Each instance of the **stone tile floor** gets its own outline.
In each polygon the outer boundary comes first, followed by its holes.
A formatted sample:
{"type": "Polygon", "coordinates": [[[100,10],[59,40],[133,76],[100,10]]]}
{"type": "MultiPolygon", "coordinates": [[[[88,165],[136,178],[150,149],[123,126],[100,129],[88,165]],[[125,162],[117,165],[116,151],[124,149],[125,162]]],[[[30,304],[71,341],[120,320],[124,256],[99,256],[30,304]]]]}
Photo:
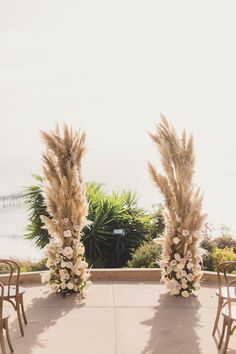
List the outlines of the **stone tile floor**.
{"type": "MultiPolygon", "coordinates": [[[[10,327],[12,341],[16,354],[69,354],[73,353],[84,354],[211,354],[218,353],[217,345],[218,335],[215,340],[211,335],[216,309],[217,299],[215,293],[215,285],[203,284],[198,297],[185,299],[177,297],[173,297],[166,293],[164,286],[154,282],[95,282],[91,288],[87,291],[85,299],[79,302],[76,296],[69,296],[65,298],[49,293],[46,287],[38,285],[26,287],[25,302],[27,318],[29,322],[25,329],[25,337],[21,337],[14,311],[8,306],[11,312],[10,327]]],[[[230,341],[228,354],[236,354],[236,339],[233,335],[230,341]]]]}

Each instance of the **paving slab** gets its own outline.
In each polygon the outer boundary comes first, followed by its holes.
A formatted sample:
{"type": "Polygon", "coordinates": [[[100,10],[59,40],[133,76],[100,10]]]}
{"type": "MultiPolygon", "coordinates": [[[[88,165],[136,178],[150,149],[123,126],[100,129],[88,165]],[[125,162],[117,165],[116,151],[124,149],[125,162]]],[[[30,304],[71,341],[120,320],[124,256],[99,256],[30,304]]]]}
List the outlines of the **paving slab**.
{"type": "MultiPolygon", "coordinates": [[[[10,329],[12,341],[16,354],[68,354],[72,353],[85,354],[215,354],[219,353],[217,346],[219,331],[214,339],[211,334],[216,311],[217,299],[215,294],[216,284],[203,284],[198,296],[186,299],[171,296],[166,292],[165,287],[158,282],[118,281],[97,281],[86,293],[86,298],[79,301],[77,296],[68,296],[64,298],[50,293],[45,286],[35,285],[26,287],[25,302],[27,316],[29,323],[25,328],[25,336],[21,337],[15,313],[8,303],[7,307],[11,311],[10,324],[10,329]]],[[[227,354],[236,354],[236,337],[232,336],[227,354]]]]}

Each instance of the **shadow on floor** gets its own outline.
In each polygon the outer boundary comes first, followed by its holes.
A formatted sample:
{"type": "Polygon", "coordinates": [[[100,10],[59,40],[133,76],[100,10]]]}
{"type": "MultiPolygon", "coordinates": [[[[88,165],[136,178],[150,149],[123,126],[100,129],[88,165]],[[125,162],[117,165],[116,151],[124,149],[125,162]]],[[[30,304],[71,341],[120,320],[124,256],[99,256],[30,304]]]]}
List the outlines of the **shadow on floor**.
{"type": "Polygon", "coordinates": [[[142,325],[149,326],[151,327],[150,337],[145,349],[142,352],[142,354],[198,354],[202,353],[200,349],[200,341],[196,330],[200,325],[199,317],[198,310],[199,312],[200,303],[197,298],[191,297],[186,299],[170,296],[167,292],[159,295],[158,301],[159,305],[155,309],[155,313],[153,318],[147,321],[142,322],[142,325]]]}
{"type": "Polygon", "coordinates": [[[14,349],[16,354],[34,354],[35,349],[39,347],[45,350],[47,343],[44,345],[42,340],[37,338],[44,332],[48,331],[51,327],[55,326],[60,318],[67,315],[71,311],[76,308],[80,308],[84,306],[83,300],[79,300],[77,295],[71,295],[64,298],[60,294],[55,295],[44,290],[43,296],[33,298],[26,309],[26,316],[29,324],[24,325],[25,332],[25,336],[21,338],[17,317],[11,324],[11,336],[14,349]]]}

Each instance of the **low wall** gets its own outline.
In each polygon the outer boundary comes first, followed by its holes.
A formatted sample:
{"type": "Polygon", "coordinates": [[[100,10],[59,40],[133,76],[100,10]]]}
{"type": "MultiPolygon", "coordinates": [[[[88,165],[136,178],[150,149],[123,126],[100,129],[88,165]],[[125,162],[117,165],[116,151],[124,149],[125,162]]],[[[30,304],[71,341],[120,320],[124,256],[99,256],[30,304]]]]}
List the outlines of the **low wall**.
{"type": "MultiPolygon", "coordinates": [[[[160,281],[161,275],[161,270],[157,268],[153,269],[137,268],[133,268],[129,269],[125,268],[119,269],[91,269],[91,280],[94,281],[160,281]]],[[[41,276],[46,272],[42,271],[40,272],[35,272],[21,273],[20,284],[37,284],[41,283],[41,276]]],[[[202,278],[202,282],[217,283],[217,274],[214,272],[205,271],[202,278]]],[[[0,281],[5,284],[7,283],[7,275],[0,275],[0,281]]],[[[232,275],[229,275],[230,278],[234,279],[236,276],[232,275]]]]}

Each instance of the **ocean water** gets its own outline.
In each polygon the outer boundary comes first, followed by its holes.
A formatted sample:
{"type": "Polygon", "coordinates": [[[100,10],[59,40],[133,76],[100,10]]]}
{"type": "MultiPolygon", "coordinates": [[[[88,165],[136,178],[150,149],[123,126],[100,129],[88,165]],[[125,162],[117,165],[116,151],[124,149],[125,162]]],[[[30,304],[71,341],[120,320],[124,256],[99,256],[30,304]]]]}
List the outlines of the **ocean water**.
{"type": "Polygon", "coordinates": [[[43,251],[38,249],[35,245],[34,242],[26,240],[24,237],[25,230],[28,222],[28,214],[27,210],[25,206],[20,206],[4,207],[0,206],[0,258],[14,258],[32,260],[40,260],[43,256],[43,251]]]}

